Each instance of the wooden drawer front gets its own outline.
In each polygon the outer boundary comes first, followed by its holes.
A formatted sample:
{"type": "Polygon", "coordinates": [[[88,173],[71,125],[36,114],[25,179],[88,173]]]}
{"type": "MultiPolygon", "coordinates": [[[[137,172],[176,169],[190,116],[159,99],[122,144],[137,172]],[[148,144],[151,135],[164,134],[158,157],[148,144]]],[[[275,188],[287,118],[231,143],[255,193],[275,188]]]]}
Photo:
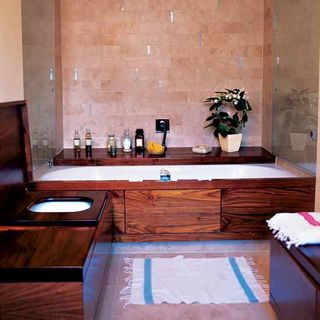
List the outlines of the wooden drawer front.
{"type": "Polygon", "coordinates": [[[152,233],[156,234],[161,233],[178,233],[205,232],[220,231],[220,190],[146,190],[144,191],[126,191],[125,195],[127,226],[127,233],[131,234],[152,233]]]}
{"type": "Polygon", "coordinates": [[[309,319],[311,320],[316,319],[316,296],[317,290],[312,280],[305,273],[301,267],[282,245],[276,240],[272,239],[271,244],[270,271],[270,294],[272,301],[275,305],[278,313],[278,318],[282,320],[301,319],[309,319]]]}
{"type": "Polygon", "coordinates": [[[305,188],[274,188],[252,189],[226,189],[222,191],[222,203],[221,207],[222,215],[222,231],[267,231],[268,229],[265,220],[269,218],[274,214],[280,212],[314,211],[314,188],[305,188]]]}

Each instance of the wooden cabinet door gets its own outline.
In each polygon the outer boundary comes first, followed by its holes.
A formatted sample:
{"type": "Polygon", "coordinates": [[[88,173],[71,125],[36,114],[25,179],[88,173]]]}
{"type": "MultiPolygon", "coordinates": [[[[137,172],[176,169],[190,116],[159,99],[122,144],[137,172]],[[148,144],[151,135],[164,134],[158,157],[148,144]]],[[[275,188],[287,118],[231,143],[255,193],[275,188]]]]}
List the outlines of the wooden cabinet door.
{"type": "Polygon", "coordinates": [[[220,230],[220,190],[216,189],[212,190],[155,190],[125,191],[126,223],[127,227],[126,230],[128,234],[140,234],[149,233],[153,234],[170,233],[178,233],[211,232],[220,230]]]}
{"type": "Polygon", "coordinates": [[[276,213],[281,212],[313,211],[314,205],[314,188],[298,187],[280,188],[236,189],[230,188],[222,191],[221,216],[222,222],[222,231],[233,232],[268,232],[266,220],[276,213]]]}

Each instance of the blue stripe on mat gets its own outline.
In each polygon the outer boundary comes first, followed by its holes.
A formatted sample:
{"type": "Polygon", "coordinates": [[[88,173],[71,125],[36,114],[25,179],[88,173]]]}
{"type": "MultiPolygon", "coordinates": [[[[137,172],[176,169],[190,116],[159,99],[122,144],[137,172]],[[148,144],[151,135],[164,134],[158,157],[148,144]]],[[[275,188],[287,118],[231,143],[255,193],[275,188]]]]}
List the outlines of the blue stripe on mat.
{"type": "Polygon", "coordinates": [[[239,283],[247,297],[249,302],[253,303],[257,303],[259,302],[257,298],[255,296],[253,292],[247,283],[243,275],[242,274],[238,265],[235,258],[233,257],[229,257],[229,262],[234,272],[239,283]]]}
{"type": "Polygon", "coordinates": [[[151,258],[146,258],[144,261],[144,299],[146,304],[154,304],[152,293],[151,271],[151,258]]]}

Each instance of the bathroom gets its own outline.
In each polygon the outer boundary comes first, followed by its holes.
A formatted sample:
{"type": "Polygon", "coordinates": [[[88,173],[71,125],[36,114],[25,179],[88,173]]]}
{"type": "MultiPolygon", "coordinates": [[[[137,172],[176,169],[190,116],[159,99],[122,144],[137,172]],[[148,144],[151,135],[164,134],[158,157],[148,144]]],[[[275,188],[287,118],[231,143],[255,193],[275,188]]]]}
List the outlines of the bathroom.
{"type": "MultiPolygon", "coordinates": [[[[79,130],[83,146],[85,130],[91,128],[93,148],[106,148],[108,134],[115,134],[119,148],[124,130],[130,128],[132,135],[137,128],[143,128],[146,140],[161,141],[162,135],[155,132],[155,119],[161,118],[170,119],[170,131],[167,135],[167,147],[190,147],[201,144],[218,147],[220,142],[212,136],[212,130],[204,128],[208,110],[203,101],[215,91],[239,87],[245,89],[253,110],[244,131],[242,146],[252,147],[261,146],[293,165],[306,170],[319,181],[316,175],[317,131],[319,76],[319,49],[318,2],[313,0],[301,1],[250,0],[240,1],[225,0],[191,1],[135,1],[131,0],[83,1],[26,1],[2,1],[1,28],[4,32],[0,41],[7,44],[0,51],[1,75],[14,75],[13,77],[0,76],[0,102],[27,99],[34,169],[46,164],[63,148],[73,148],[74,131],[79,130]],[[295,150],[290,143],[290,126],[284,122],[289,106],[285,104],[298,105],[303,114],[308,115],[303,123],[306,143],[302,150],[295,150]]],[[[315,209],[319,208],[320,199],[315,193],[315,209]]],[[[291,124],[299,127],[302,122],[291,124]]]]}

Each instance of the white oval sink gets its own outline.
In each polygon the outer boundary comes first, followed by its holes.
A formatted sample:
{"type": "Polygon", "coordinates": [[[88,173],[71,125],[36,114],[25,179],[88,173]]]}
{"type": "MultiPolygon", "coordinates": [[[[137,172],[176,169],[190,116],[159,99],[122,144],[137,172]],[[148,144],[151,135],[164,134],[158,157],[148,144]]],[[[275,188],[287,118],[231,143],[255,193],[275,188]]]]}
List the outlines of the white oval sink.
{"type": "Polygon", "coordinates": [[[65,198],[67,199],[59,198],[49,198],[36,203],[29,207],[28,210],[35,213],[45,213],[49,212],[52,213],[75,212],[83,211],[89,209],[92,205],[92,200],[88,199],[74,198],[65,198]]]}

